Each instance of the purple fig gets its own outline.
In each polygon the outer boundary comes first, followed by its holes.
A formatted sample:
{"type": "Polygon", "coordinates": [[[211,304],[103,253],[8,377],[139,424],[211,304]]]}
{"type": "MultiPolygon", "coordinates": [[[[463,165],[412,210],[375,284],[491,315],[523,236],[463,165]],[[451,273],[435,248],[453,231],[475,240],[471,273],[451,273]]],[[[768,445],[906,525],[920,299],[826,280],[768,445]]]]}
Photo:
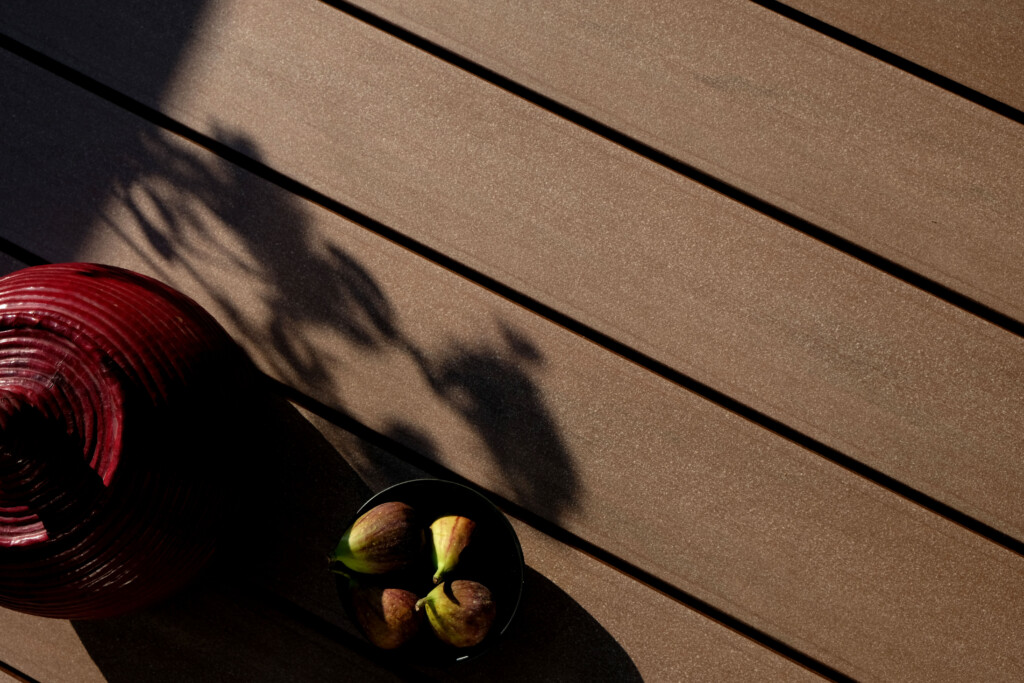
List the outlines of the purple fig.
{"type": "MultiPolygon", "coordinates": [[[[353,571],[368,574],[382,574],[405,567],[420,557],[425,545],[425,532],[418,522],[415,512],[409,505],[399,502],[388,502],[375,507],[359,517],[343,535],[329,560],[332,564],[339,563],[353,571]]],[[[344,574],[344,568],[334,570],[344,574]]]]}
{"type": "Polygon", "coordinates": [[[488,589],[480,583],[466,580],[457,580],[437,585],[427,596],[415,602],[415,609],[424,611],[434,632],[441,641],[458,648],[467,648],[478,644],[485,638],[493,623],[496,616],[496,606],[488,589]]]}
{"type": "Polygon", "coordinates": [[[471,519],[459,516],[445,516],[434,521],[430,527],[434,565],[436,570],[432,580],[436,585],[457,565],[461,553],[469,543],[475,524],[471,519]]]}
{"type": "Polygon", "coordinates": [[[351,590],[353,608],[358,622],[363,632],[371,643],[382,649],[395,649],[412,639],[418,632],[421,621],[420,615],[415,608],[417,600],[416,595],[406,590],[395,588],[383,588],[375,586],[353,586],[351,590]]]}

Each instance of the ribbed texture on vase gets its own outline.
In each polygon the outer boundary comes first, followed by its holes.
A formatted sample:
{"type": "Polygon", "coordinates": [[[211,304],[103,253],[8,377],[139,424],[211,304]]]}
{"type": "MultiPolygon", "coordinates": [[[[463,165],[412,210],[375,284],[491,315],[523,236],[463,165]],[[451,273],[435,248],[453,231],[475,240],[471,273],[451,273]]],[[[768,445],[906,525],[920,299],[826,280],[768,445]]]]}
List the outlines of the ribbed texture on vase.
{"type": "Polygon", "coordinates": [[[209,560],[216,543],[219,513],[213,473],[218,456],[208,435],[240,369],[240,352],[220,326],[192,300],[153,279],[118,268],[89,264],[59,264],[28,268],[0,278],[0,605],[25,612],[59,618],[98,618],[123,613],[160,599],[186,582],[209,560]]]}

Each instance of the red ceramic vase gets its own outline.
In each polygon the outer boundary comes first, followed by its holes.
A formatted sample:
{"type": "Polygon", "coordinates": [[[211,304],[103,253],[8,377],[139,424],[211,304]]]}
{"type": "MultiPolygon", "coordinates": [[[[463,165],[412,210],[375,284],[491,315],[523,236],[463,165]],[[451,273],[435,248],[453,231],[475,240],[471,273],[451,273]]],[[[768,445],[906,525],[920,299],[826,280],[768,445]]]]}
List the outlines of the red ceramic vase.
{"type": "Polygon", "coordinates": [[[77,619],[120,615],[163,598],[196,575],[212,555],[217,542],[220,513],[215,493],[218,452],[217,418],[243,366],[241,352],[215,320],[190,298],[150,278],[118,268],[89,264],[58,264],[27,268],[0,278],[0,606],[42,616],[77,619]]]}

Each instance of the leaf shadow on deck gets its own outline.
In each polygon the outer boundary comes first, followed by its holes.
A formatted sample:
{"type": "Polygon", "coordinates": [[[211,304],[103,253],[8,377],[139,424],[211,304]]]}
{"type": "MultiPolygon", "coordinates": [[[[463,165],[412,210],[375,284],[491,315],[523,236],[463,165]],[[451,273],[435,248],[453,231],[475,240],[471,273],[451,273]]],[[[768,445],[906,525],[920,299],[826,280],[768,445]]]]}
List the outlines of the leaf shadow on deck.
{"type": "MultiPolygon", "coordinates": [[[[312,231],[309,218],[294,196],[137,119],[126,119],[99,102],[92,111],[34,96],[8,101],[8,134],[25,147],[11,170],[18,182],[6,190],[10,239],[36,245],[31,235],[48,235],[37,248],[50,261],[85,259],[94,247],[91,224],[108,237],[103,253],[119,264],[147,271],[201,300],[271,373],[296,390],[334,401],[343,410],[356,385],[339,379],[367,366],[383,375],[396,366],[389,391],[396,392],[407,382],[477,441],[482,467],[506,482],[509,497],[556,523],[580,493],[574,462],[537,380],[547,361],[523,332],[498,319],[487,329],[443,330],[426,343],[405,329],[403,317],[377,276],[338,239],[323,240],[312,231]],[[332,337],[337,356],[324,352],[323,336],[332,337]]],[[[287,407],[253,409],[249,429],[260,437],[234,449],[245,461],[222,464],[234,472],[233,485],[251,496],[218,568],[180,596],[140,613],[112,620],[74,623],[80,639],[108,680],[318,680],[361,665],[371,680],[394,674],[363,650],[343,615],[322,557],[342,532],[341,523],[371,492],[348,464],[287,407]],[[277,593],[315,612],[306,625],[282,613],[277,593]]],[[[480,665],[478,676],[500,680],[503,670],[525,671],[533,679],[555,672],[567,680],[592,680],[610,672],[622,680],[637,679],[635,666],[614,639],[572,598],[531,569],[520,633],[480,665]]],[[[385,425],[406,425],[386,436],[431,458],[439,441],[433,425],[395,409],[380,418],[385,425]]],[[[258,161],[258,150],[241,135],[221,130],[218,139],[258,161]]]]}
{"type": "MultiPolygon", "coordinates": [[[[417,431],[425,434],[452,429],[468,431],[480,445],[478,454],[510,489],[512,499],[555,522],[574,505],[580,488],[576,467],[537,379],[546,362],[542,353],[523,332],[500,319],[489,321],[486,331],[478,318],[466,324],[462,310],[453,314],[432,290],[449,274],[417,263],[387,285],[424,310],[441,312],[426,322],[420,311],[398,311],[382,282],[342,242],[345,237],[318,232],[292,196],[237,166],[191,154],[191,150],[157,135],[143,138],[147,159],[144,169],[118,184],[118,204],[104,220],[156,273],[210,299],[212,311],[273,377],[305,394],[345,412],[345,395],[374,407],[363,409],[379,422],[415,422],[395,408],[377,406],[369,395],[378,390],[407,394],[420,404],[436,404],[432,413],[456,418],[441,426],[419,422],[417,431]],[[402,316],[417,318],[418,335],[407,334],[402,316]]],[[[420,259],[374,237],[359,247],[385,263],[396,256],[413,262],[420,259]]],[[[217,139],[253,159],[260,159],[254,144],[245,137],[221,130],[217,139]]],[[[446,453],[429,453],[439,460],[446,453]]]]}

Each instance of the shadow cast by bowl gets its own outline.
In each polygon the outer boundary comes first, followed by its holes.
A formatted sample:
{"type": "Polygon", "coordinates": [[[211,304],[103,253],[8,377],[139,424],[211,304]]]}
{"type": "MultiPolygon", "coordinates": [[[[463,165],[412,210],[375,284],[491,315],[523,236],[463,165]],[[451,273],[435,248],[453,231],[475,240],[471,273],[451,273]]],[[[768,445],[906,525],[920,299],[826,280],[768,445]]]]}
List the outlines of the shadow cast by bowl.
{"type": "Polygon", "coordinates": [[[469,681],[611,681],[631,683],[643,680],[633,661],[617,641],[583,608],[567,594],[537,571],[527,568],[523,602],[517,619],[504,640],[492,651],[464,665],[425,671],[448,680],[469,681]]]}

